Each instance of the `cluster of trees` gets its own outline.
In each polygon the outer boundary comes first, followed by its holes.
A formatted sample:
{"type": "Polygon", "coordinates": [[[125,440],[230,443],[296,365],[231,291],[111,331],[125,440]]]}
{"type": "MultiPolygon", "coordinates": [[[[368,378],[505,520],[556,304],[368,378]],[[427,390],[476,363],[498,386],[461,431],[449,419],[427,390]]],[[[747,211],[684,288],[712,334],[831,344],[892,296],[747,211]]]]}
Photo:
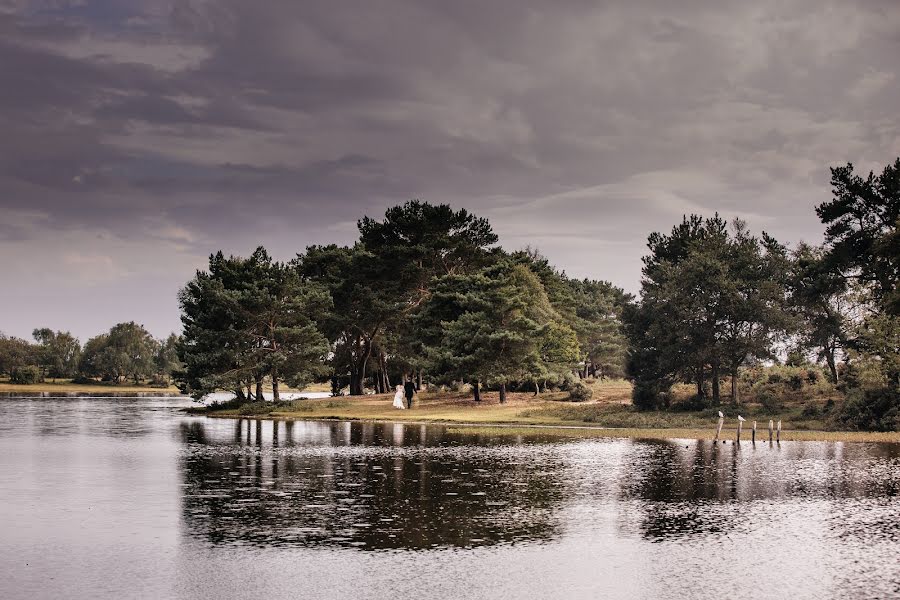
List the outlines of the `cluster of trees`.
{"type": "Polygon", "coordinates": [[[43,328],[33,330],[34,342],[0,334],[0,374],[7,375],[13,383],[35,383],[50,378],[66,378],[78,380],[100,380],[113,382],[149,380],[154,383],[168,385],[175,371],[181,369],[176,350],[178,338],[175,334],[160,340],[154,339],[143,326],[132,322],[115,324],[108,332],[89,339],[83,346],[71,333],[43,328]]]}
{"type": "Polygon", "coordinates": [[[503,402],[509,387],[534,390],[563,385],[577,372],[587,376],[622,376],[627,345],[621,326],[621,314],[630,297],[607,282],[571,279],[534,251],[507,252],[497,246],[498,239],[487,220],[451,207],[414,201],[389,209],[381,220],[365,217],[358,222],[360,237],[353,246],[311,246],[289,263],[274,262],[262,247],[248,258],[211,255],[208,270],[198,272],[180,293],[184,334],[178,349],[184,368],[177,379],[182,390],[198,398],[215,390],[232,390],[240,401],[262,398],[263,384],[270,384],[277,399],[280,381],[296,387],[314,380],[330,380],[335,393],[346,387],[351,395],[363,394],[367,388],[383,393],[406,377],[413,377],[421,384],[424,372],[431,383],[470,382],[477,400],[484,385],[499,390],[503,402]]]}
{"type": "Polygon", "coordinates": [[[731,401],[739,402],[738,371],[744,367],[789,356],[794,361],[808,359],[825,363],[833,383],[844,387],[861,410],[868,413],[869,427],[893,428],[900,424],[900,291],[896,288],[900,273],[900,158],[877,175],[857,176],[851,164],[832,169],[833,198],[815,209],[825,228],[825,242],[820,248],[801,243],[792,252],[769,236],[753,237],[739,220],[730,225],[719,217],[688,216],[667,235],[653,233],[648,240],[649,255],[644,258],[641,302],[627,306],[625,321],[631,349],[627,369],[635,382],[634,401],[641,408],[656,408],[667,405],[674,382],[696,383],[698,397],[717,404],[720,400],[720,383],[727,377],[731,382],[731,401]]]}

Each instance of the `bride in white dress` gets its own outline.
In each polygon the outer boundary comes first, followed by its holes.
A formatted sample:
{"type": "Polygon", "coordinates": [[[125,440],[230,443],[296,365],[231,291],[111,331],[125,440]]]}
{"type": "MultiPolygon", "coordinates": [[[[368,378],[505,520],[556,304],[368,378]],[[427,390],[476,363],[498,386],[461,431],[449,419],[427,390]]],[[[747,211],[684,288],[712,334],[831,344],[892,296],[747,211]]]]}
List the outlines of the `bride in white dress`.
{"type": "Polygon", "coordinates": [[[398,409],[406,409],[404,401],[404,389],[402,385],[397,385],[395,394],[392,406],[398,409]]]}

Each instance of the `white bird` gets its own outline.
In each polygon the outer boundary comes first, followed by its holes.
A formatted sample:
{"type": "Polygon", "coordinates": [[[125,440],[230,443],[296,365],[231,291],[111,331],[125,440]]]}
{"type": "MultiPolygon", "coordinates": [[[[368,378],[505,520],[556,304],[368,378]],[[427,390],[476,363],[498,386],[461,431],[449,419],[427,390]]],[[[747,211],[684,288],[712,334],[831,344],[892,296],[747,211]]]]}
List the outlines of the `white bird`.
{"type": "Polygon", "coordinates": [[[722,411],[718,411],[718,415],[720,418],[724,418],[724,413],[723,415],[722,411]]]}
{"type": "Polygon", "coordinates": [[[737,417],[740,422],[744,422],[745,420],[742,416],[738,415],[738,417],[737,417]]]}

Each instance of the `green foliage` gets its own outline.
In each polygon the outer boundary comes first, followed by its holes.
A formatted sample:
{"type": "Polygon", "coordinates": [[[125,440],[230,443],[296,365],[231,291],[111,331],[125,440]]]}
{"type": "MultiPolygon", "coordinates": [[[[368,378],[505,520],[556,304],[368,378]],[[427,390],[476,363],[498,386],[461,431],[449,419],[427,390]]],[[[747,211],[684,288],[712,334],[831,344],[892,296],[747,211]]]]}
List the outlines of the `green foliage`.
{"type": "Polygon", "coordinates": [[[631,302],[631,297],[608,282],[600,281],[571,279],[551,266],[548,260],[536,251],[530,249],[512,254],[512,259],[527,265],[540,279],[552,308],[558,313],[557,319],[571,328],[576,334],[578,344],[581,350],[582,376],[608,378],[623,377],[628,347],[622,324],[622,309],[631,302]]]}
{"type": "Polygon", "coordinates": [[[705,394],[705,381],[713,383],[713,401],[717,403],[719,379],[726,371],[733,373],[747,360],[770,357],[775,337],[791,328],[791,321],[784,308],[786,295],[785,278],[787,259],[785,248],[764,233],[761,239],[749,235],[744,224],[736,220],[729,231],[727,223],[717,216],[707,219],[691,215],[667,235],[652,233],[647,242],[651,253],[644,258],[641,305],[626,311],[632,353],[628,365],[629,375],[635,382],[635,401],[640,407],[655,407],[672,382],[679,380],[697,382],[699,395],[705,394]]]}
{"type": "Polygon", "coordinates": [[[590,400],[593,395],[593,390],[580,381],[569,387],[568,394],[568,400],[575,402],[582,402],[590,400]]]}
{"type": "Polygon", "coordinates": [[[874,300],[889,314],[900,316],[900,292],[897,287],[900,280],[900,157],[892,164],[887,165],[879,175],[870,172],[865,179],[855,173],[852,164],[831,169],[833,198],[817,207],[816,211],[826,229],[825,234],[829,260],[840,273],[865,283],[870,287],[874,300]]]}
{"type": "Polygon", "coordinates": [[[83,375],[90,377],[99,377],[105,380],[117,382],[126,379],[131,379],[136,383],[145,378],[149,378],[154,372],[154,358],[157,351],[158,343],[143,326],[133,322],[114,325],[108,333],[97,336],[88,340],[81,354],[78,371],[83,375]]]}
{"type": "Polygon", "coordinates": [[[564,323],[553,308],[539,279],[526,265],[504,260],[468,277],[449,275],[437,283],[433,305],[428,314],[446,315],[451,319],[443,322],[438,342],[430,349],[430,371],[443,374],[448,379],[468,379],[501,386],[501,391],[511,382],[556,379],[572,369],[580,356],[575,332],[564,323]]]}
{"type": "Polygon", "coordinates": [[[671,386],[660,380],[641,380],[635,379],[632,394],[632,402],[635,409],[640,411],[655,410],[668,407],[670,402],[670,390],[671,386]]]}
{"type": "MultiPolygon", "coordinates": [[[[866,178],[855,174],[852,164],[832,169],[832,200],[821,204],[816,210],[826,229],[824,262],[834,275],[847,283],[853,318],[842,324],[847,372],[845,387],[849,390],[864,389],[863,397],[881,388],[890,394],[900,390],[900,267],[900,157],[892,164],[887,165],[879,175],[870,172],[866,178]]],[[[853,407],[863,406],[860,400],[849,405],[853,407]]]]}
{"type": "Polygon", "coordinates": [[[0,374],[11,375],[12,371],[15,369],[34,364],[38,358],[36,348],[25,340],[0,334],[0,374]]]}
{"type": "Polygon", "coordinates": [[[847,396],[834,418],[834,423],[841,428],[853,430],[890,431],[900,431],[900,391],[891,389],[853,389],[847,396]]]}
{"type": "Polygon", "coordinates": [[[846,281],[842,275],[834,269],[823,249],[801,243],[793,255],[789,276],[790,308],[796,320],[799,348],[815,350],[819,359],[826,361],[833,384],[838,382],[837,362],[840,353],[847,348],[847,336],[849,304],[846,281]]]}
{"type": "Polygon", "coordinates": [[[428,333],[421,330],[440,328],[440,322],[429,321],[421,313],[440,277],[465,275],[491,262],[493,254],[489,247],[498,241],[488,222],[463,210],[455,211],[447,205],[433,205],[415,200],[386,210],[383,221],[365,217],[359,221],[360,240],[354,247],[312,246],[296,259],[296,265],[302,275],[322,284],[331,294],[335,307],[318,323],[332,345],[331,363],[334,379],[348,382],[351,395],[363,394],[366,376],[375,375],[376,388],[388,388],[388,375],[398,377],[423,368],[428,333]]]}
{"type": "Polygon", "coordinates": [[[179,298],[182,309],[183,337],[176,343],[178,357],[185,367],[175,377],[181,390],[197,398],[217,390],[233,390],[239,400],[254,396],[261,400],[263,380],[269,377],[276,397],[280,380],[299,388],[323,372],[323,360],[330,349],[316,322],[331,305],[329,294],[322,286],[302,277],[293,266],[273,262],[261,246],[249,258],[225,257],[221,252],[210,256],[209,272],[199,271],[180,293],[179,298]]]}
{"type": "Polygon", "coordinates": [[[806,366],[775,365],[763,368],[758,367],[742,370],[739,383],[743,395],[750,401],[758,402],[770,413],[779,413],[788,402],[795,403],[802,400],[831,397],[837,393],[835,387],[820,367],[813,365],[806,366]]]}
{"type": "Polygon", "coordinates": [[[10,382],[14,384],[33,384],[42,382],[44,380],[41,369],[38,366],[32,365],[27,366],[13,367],[10,371],[10,382]]]}
{"type": "Polygon", "coordinates": [[[154,356],[154,380],[161,385],[168,385],[172,375],[182,369],[182,364],[178,357],[178,345],[181,337],[175,334],[170,334],[165,340],[161,340],[157,345],[157,350],[154,356]]]}
{"type": "Polygon", "coordinates": [[[81,350],[80,342],[68,332],[59,331],[55,332],[48,328],[42,328],[33,330],[33,337],[38,344],[35,350],[39,365],[46,375],[53,378],[70,378],[75,376],[80,358],[81,350]]]}

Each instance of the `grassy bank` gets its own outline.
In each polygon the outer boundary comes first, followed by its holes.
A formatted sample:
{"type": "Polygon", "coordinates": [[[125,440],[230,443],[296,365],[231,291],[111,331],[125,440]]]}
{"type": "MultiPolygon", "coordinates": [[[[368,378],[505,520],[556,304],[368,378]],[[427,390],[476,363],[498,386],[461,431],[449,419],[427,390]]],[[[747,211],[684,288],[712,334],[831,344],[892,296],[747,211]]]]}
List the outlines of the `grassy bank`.
{"type": "MultiPolygon", "coordinates": [[[[486,427],[499,435],[518,435],[539,425],[541,434],[565,437],[625,437],[714,439],[718,410],[683,412],[637,412],[630,405],[630,385],[624,382],[593,383],[594,397],[590,402],[578,403],[565,402],[565,393],[542,394],[536,397],[530,394],[510,393],[506,404],[500,404],[497,393],[483,393],[481,403],[474,402],[468,393],[422,393],[415,399],[413,410],[400,411],[391,407],[392,395],[380,395],[302,400],[278,403],[256,403],[239,407],[214,407],[209,410],[199,409],[195,412],[215,417],[260,417],[282,419],[418,422],[486,427]]],[[[807,402],[800,405],[790,405],[771,415],[758,405],[741,406],[740,412],[746,419],[742,439],[749,440],[753,419],[758,421],[758,439],[767,439],[766,427],[769,419],[783,421],[782,440],[887,441],[900,442],[900,433],[854,432],[826,431],[821,408],[814,408],[807,402]]],[[[721,439],[734,440],[737,409],[724,407],[728,417],[721,439]]]]}

